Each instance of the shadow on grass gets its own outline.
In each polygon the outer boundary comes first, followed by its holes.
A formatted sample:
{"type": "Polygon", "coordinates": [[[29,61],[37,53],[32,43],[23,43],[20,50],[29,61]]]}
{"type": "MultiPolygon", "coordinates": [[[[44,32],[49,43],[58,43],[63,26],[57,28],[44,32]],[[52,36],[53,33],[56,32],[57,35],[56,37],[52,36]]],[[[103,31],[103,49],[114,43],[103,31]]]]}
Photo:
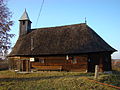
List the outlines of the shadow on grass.
{"type": "Polygon", "coordinates": [[[120,75],[120,71],[114,70],[111,72],[116,75],[120,75]]]}
{"type": "Polygon", "coordinates": [[[65,76],[50,76],[48,77],[34,77],[22,78],[16,78],[18,77],[10,78],[0,78],[0,83],[2,81],[3,83],[3,81],[7,82],[16,81],[30,81],[39,80],[48,79],[52,79],[64,77],[65,76]]]}
{"type": "Polygon", "coordinates": [[[26,78],[22,77],[24,78],[19,78],[16,76],[17,77],[7,78],[0,78],[0,82],[4,82],[2,81],[6,82],[17,81],[34,81],[38,80],[51,79],[55,79],[69,77],[79,77],[92,76],[94,74],[79,74],[81,75],[76,75],[62,76],[53,76],[39,77],[30,77],[26,78]]]}
{"type": "Polygon", "coordinates": [[[0,71],[10,70],[8,68],[0,68],[0,71]]]}

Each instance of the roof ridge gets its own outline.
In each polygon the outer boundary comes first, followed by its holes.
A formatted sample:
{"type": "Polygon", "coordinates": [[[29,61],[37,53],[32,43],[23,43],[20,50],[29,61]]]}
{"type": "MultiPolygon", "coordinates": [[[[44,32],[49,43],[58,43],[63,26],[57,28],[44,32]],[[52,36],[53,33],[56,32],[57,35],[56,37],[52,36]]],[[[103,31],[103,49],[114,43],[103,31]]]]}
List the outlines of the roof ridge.
{"type": "Polygon", "coordinates": [[[82,24],[86,25],[86,23],[81,23],[77,24],[73,24],[67,25],[55,26],[47,27],[35,28],[31,29],[34,30],[42,29],[55,28],[66,27],[78,25],[84,25],[82,24]]]}

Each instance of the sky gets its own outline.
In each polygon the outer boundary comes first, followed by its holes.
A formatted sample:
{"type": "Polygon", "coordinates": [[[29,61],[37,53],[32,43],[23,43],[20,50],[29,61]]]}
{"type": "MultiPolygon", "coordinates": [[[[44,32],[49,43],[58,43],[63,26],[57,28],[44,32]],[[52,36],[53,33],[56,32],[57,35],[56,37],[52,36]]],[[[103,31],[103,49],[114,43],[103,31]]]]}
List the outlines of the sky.
{"type": "Polygon", "coordinates": [[[16,35],[15,37],[11,39],[12,43],[12,48],[16,42],[17,38],[18,40],[19,30],[19,21],[18,21],[22,15],[26,7],[30,20],[32,21],[32,28],[53,27],[56,26],[68,25],[73,24],[85,23],[85,16],[87,21],[88,26],[89,26],[99,35],[110,45],[118,51],[112,54],[112,58],[116,59],[120,59],[120,18],[120,0],[44,0],[44,3],[41,14],[38,21],[37,25],[36,26],[37,19],[41,5],[43,0],[8,0],[8,6],[10,10],[13,14],[12,20],[14,21],[14,25],[11,28],[11,33],[13,33],[16,35]]]}

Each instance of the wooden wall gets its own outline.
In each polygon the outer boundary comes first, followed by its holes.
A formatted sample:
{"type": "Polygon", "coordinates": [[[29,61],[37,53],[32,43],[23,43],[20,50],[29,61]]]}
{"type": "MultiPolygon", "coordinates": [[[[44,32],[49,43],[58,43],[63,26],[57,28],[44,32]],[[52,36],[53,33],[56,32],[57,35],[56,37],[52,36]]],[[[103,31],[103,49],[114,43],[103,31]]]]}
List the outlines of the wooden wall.
{"type": "Polygon", "coordinates": [[[29,72],[31,67],[30,65],[30,61],[28,57],[10,57],[9,60],[9,68],[12,70],[16,70],[24,72],[25,71],[29,72]]]}
{"type": "Polygon", "coordinates": [[[95,70],[95,65],[99,65],[100,70],[101,72],[105,71],[109,71],[112,70],[111,67],[111,54],[109,53],[98,53],[94,54],[96,53],[92,54],[81,55],[75,56],[69,56],[69,60],[66,60],[66,56],[61,56],[57,57],[59,56],[51,57],[52,56],[46,57],[35,57],[34,56],[35,60],[34,62],[30,62],[30,58],[32,57],[13,57],[9,59],[10,68],[16,70],[14,69],[18,69],[20,71],[30,71],[30,69],[40,66],[53,66],[55,68],[54,66],[62,66],[62,70],[69,71],[81,71],[94,72],[95,70]],[[45,60],[41,62],[39,60],[45,60]],[[77,62],[73,62],[74,59],[77,62]]]}
{"type": "Polygon", "coordinates": [[[112,70],[111,65],[111,54],[107,52],[102,53],[90,54],[88,57],[88,72],[94,72],[95,70],[95,65],[99,65],[99,71],[102,72],[107,71],[111,71],[112,70]]]}
{"type": "Polygon", "coordinates": [[[74,56],[74,58],[76,61],[77,62],[73,62],[73,59],[66,60],[66,57],[38,57],[38,58],[42,58],[43,59],[44,58],[44,63],[37,62],[33,62],[31,63],[33,67],[38,66],[46,66],[44,65],[49,66],[62,66],[62,70],[69,71],[86,71],[87,67],[87,57],[85,56],[74,56]]]}

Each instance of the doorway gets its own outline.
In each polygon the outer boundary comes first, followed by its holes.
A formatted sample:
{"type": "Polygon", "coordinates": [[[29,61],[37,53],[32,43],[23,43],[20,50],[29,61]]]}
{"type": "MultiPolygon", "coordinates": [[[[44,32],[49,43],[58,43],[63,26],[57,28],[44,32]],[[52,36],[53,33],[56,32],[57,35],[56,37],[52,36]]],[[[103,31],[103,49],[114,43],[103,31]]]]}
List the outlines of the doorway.
{"type": "Polygon", "coordinates": [[[29,72],[30,70],[30,60],[21,60],[20,71],[25,72],[29,72]]]}
{"type": "Polygon", "coordinates": [[[88,72],[95,72],[95,63],[93,59],[88,59],[88,72]]]}

